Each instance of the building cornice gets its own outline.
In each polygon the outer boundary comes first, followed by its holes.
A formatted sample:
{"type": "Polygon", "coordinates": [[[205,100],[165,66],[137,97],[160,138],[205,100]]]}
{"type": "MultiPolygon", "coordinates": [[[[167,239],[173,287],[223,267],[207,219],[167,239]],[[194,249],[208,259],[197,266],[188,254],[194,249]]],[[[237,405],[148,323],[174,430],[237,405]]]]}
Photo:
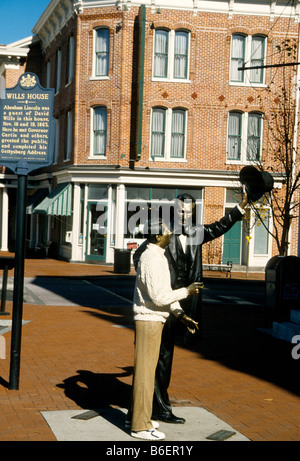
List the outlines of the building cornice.
{"type": "MultiPolygon", "coordinates": [[[[213,186],[216,187],[242,187],[239,178],[239,171],[221,170],[199,170],[163,169],[137,168],[133,170],[129,168],[116,165],[91,166],[85,165],[76,165],[72,167],[53,172],[53,176],[60,182],[99,183],[123,184],[131,185],[150,184],[162,187],[162,185],[172,187],[175,182],[178,186],[203,187],[213,186]]],[[[274,188],[281,188],[285,178],[279,174],[274,174],[274,188]]]]}
{"type": "Polygon", "coordinates": [[[0,63],[4,63],[4,66],[11,64],[19,64],[20,60],[26,58],[28,54],[31,45],[35,43],[38,38],[31,36],[16,42],[6,45],[0,45],[0,63]]]}
{"type": "Polygon", "coordinates": [[[194,16],[202,12],[224,14],[230,19],[237,15],[244,15],[267,16],[272,21],[279,17],[294,19],[295,22],[299,22],[300,12],[300,0],[295,0],[295,4],[291,6],[285,5],[277,0],[251,0],[241,2],[237,0],[185,0],[183,3],[182,0],[146,0],[142,1],[138,0],[52,0],[47,7],[32,30],[40,39],[44,49],[48,46],[71,17],[75,14],[81,14],[90,9],[110,7],[114,7],[119,11],[128,11],[133,7],[139,7],[143,4],[153,12],[161,13],[164,10],[181,10],[192,11],[194,16]]]}

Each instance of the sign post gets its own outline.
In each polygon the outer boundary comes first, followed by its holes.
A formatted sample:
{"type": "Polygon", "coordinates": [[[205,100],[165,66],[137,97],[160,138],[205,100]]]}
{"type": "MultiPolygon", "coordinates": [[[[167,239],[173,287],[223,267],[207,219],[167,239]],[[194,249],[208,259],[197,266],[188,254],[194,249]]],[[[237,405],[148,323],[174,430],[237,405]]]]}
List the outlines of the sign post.
{"type": "Polygon", "coordinates": [[[9,389],[16,391],[19,387],[23,303],[24,281],[25,237],[26,215],[26,203],[27,181],[28,174],[32,171],[52,164],[54,151],[54,132],[55,128],[53,114],[54,90],[41,88],[37,75],[31,73],[26,73],[20,76],[17,86],[6,90],[6,98],[0,100],[0,164],[10,169],[18,176],[17,187],[16,243],[15,254],[15,262],[12,329],[10,375],[9,389]]]}

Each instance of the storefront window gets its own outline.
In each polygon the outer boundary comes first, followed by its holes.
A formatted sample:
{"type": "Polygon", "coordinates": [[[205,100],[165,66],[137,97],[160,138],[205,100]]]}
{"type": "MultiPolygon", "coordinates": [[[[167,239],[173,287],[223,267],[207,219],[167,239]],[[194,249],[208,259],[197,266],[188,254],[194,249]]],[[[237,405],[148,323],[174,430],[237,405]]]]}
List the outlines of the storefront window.
{"type": "Polygon", "coordinates": [[[93,184],[89,184],[88,193],[88,200],[98,200],[107,199],[108,197],[108,187],[105,185],[93,184]]]}
{"type": "Polygon", "coordinates": [[[239,203],[242,199],[243,192],[241,188],[227,188],[226,191],[226,203],[228,204],[235,203],[239,203]]]}
{"type": "Polygon", "coordinates": [[[66,245],[69,246],[71,245],[72,233],[72,216],[62,216],[60,217],[61,221],[61,239],[62,245],[66,245]]]}
{"type": "Polygon", "coordinates": [[[125,220],[125,244],[127,239],[135,240],[126,243],[130,245],[135,242],[140,243],[140,239],[144,240],[144,226],[147,220],[152,216],[162,218],[168,225],[172,221],[174,208],[174,203],[175,199],[179,194],[188,193],[194,197],[196,201],[196,212],[197,222],[200,223],[202,219],[202,211],[203,207],[202,198],[202,189],[172,188],[150,187],[132,187],[130,186],[126,188],[127,197],[126,195],[125,220]]]}
{"type": "Polygon", "coordinates": [[[268,231],[269,225],[269,210],[265,209],[264,212],[260,212],[260,219],[257,217],[254,229],[254,255],[268,255],[268,245],[269,235],[268,231]]]}

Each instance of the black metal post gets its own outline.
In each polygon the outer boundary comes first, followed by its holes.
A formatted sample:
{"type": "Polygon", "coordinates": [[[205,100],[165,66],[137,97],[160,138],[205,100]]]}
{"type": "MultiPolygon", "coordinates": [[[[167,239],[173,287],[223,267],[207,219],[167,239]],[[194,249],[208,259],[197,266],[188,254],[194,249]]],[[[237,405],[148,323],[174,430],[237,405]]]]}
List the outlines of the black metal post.
{"type": "Polygon", "coordinates": [[[14,390],[18,390],[19,386],[20,361],[21,351],[22,316],[23,310],[24,275],[25,242],[26,195],[27,189],[27,175],[18,175],[17,206],[16,233],[15,264],[14,282],[13,301],[12,331],[11,350],[10,376],[9,389],[14,390]]]}
{"type": "Polygon", "coordinates": [[[9,313],[10,312],[5,312],[6,296],[7,292],[7,288],[8,270],[8,266],[7,264],[4,268],[3,273],[2,289],[1,298],[1,302],[0,315],[8,315],[9,313]]]}

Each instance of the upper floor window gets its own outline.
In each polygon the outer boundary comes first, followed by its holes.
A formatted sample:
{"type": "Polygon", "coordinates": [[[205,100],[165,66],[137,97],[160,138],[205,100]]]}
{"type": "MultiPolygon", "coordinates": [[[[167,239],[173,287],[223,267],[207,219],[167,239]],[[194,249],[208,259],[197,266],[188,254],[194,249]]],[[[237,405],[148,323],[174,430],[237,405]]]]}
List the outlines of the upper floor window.
{"type": "Polygon", "coordinates": [[[72,148],[72,134],[73,130],[72,123],[72,113],[70,109],[66,114],[66,128],[65,147],[65,155],[64,159],[65,161],[70,160],[71,156],[72,148]]]}
{"type": "Polygon", "coordinates": [[[100,28],[95,31],[95,69],[94,73],[96,77],[101,77],[108,76],[109,68],[109,60],[110,38],[110,32],[108,28],[100,28]]]}
{"type": "Polygon", "coordinates": [[[59,147],[60,129],[60,122],[58,117],[56,120],[55,118],[55,140],[54,157],[54,163],[56,163],[58,162],[59,154],[59,147]]]}
{"type": "Polygon", "coordinates": [[[58,49],[56,55],[56,78],[55,87],[55,91],[57,94],[60,90],[61,84],[61,64],[62,60],[61,49],[58,49]]]}
{"type": "Polygon", "coordinates": [[[227,155],[227,160],[241,162],[252,162],[259,161],[261,157],[262,131],[262,114],[254,112],[250,113],[243,113],[234,111],[229,113],[228,126],[227,155]]]}
{"type": "Polygon", "coordinates": [[[71,83],[73,79],[74,65],[74,38],[72,35],[70,38],[69,36],[68,46],[67,65],[67,73],[66,71],[67,77],[67,84],[71,83]]]}
{"type": "Polygon", "coordinates": [[[46,66],[46,88],[50,88],[51,86],[51,64],[49,60],[48,59],[46,66]]]}
{"type": "Polygon", "coordinates": [[[185,160],[186,142],[186,135],[187,111],[183,109],[167,109],[159,107],[152,108],[151,137],[151,156],[153,159],[178,160],[185,160]]]}
{"type": "Polygon", "coordinates": [[[231,57],[230,80],[232,83],[249,84],[263,84],[265,75],[264,70],[262,67],[255,69],[241,70],[242,67],[255,67],[264,66],[265,62],[266,37],[259,35],[248,36],[240,34],[235,34],[232,36],[231,57]]]}
{"type": "Polygon", "coordinates": [[[165,79],[188,79],[189,54],[189,39],[190,35],[189,32],[182,30],[172,31],[174,30],[169,31],[164,29],[156,29],[155,33],[154,48],[154,70],[153,74],[154,78],[165,79]]]}
{"type": "Polygon", "coordinates": [[[92,155],[100,155],[105,156],[106,152],[107,136],[107,111],[106,107],[99,106],[92,109],[92,155]]]}

